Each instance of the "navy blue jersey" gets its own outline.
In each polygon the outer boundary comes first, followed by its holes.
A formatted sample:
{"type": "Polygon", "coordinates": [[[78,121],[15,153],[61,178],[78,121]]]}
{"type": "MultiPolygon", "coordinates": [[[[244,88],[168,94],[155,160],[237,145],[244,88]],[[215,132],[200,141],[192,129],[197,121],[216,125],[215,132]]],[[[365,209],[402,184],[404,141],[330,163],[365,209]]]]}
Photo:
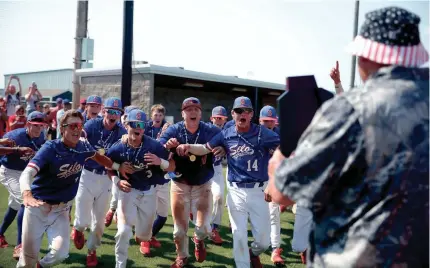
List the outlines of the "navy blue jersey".
{"type": "Polygon", "coordinates": [[[168,150],[162,146],[159,142],[153,139],[148,136],[144,135],[143,141],[140,147],[134,148],[119,141],[112,146],[108,151],[107,155],[113,162],[119,163],[130,162],[135,167],[136,171],[132,174],[128,174],[129,179],[128,181],[133,188],[140,190],[147,190],[144,188],[151,185],[164,184],[164,171],[158,166],[148,166],[144,159],[144,155],[147,153],[151,153],[157,155],[160,159],[168,160],[169,154],[168,150]]]}
{"type": "Polygon", "coordinates": [[[63,202],[67,202],[75,198],[78,188],[80,175],[85,162],[87,159],[95,155],[95,151],[87,141],[80,141],[75,148],[70,148],[65,146],[59,138],[55,140],[47,141],[30,161],[28,166],[35,168],[38,172],[31,186],[32,195],[37,199],[48,202],[56,203],[63,202]]]}
{"type": "Polygon", "coordinates": [[[226,122],[223,127],[223,129],[226,129],[230,127],[235,125],[235,121],[233,120],[229,120],[231,121],[226,122]]]}
{"type": "MultiPolygon", "coordinates": [[[[123,126],[118,122],[116,126],[110,131],[105,129],[103,125],[103,118],[98,118],[87,121],[84,126],[84,129],[87,134],[87,139],[92,146],[96,150],[103,149],[107,150],[122,137],[122,135],[126,134],[127,132],[123,126]]],[[[94,160],[90,160],[85,163],[85,168],[100,171],[104,171],[106,168],[98,164],[94,160]]]]}
{"type": "MultiPolygon", "coordinates": [[[[34,150],[34,151],[38,151],[45,142],[45,137],[43,133],[37,138],[31,139],[27,133],[27,128],[20,128],[11,131],[5,134],[4,137],[15,141],[16,145],[22,147],[28,147],[34,150]]],[[[29,162],[33,155],[23,155],[21,156],[17,153],[11,153],[13,154],[4,155],[0,160],[0,164],[5,167],[14,170],[23,171],[29,162]]]]}
{"type": "Polygon", "coordinates": [[[274,127],[272,130],[279,135],[280,135],[280,128],[278,127],[274,127]]]}
{"type": "Polygon", "coordinates": [[[160,127],[154,127],[153,125],[153,121],[148,121],[146,124],[145,131],[145,135],[146,135],[154,139],[157,139],[157,137],[161,130],[163,126],[166,122],[164,121],[163,120],[160,127]]]}
{"type": "Polygon", "coordinates": [[[274,132],[263,126],[252,124],[250,129],[247,133],[238,134],[234,125],[224,130],[212,139],[208,144],[210,148],[222,146],[226,149],[228,166],[228,180],[232,182],[264,182],[268,181],[268,163],[271,155],[276,148],[280,143],[279,136],[274,132]]]}
{"type": "MultiPolygon", "coordinates": [[[[182,157],[176,154],[176,150],[173,148],[173,158],[176,164],[176,170],[175,172],[176,176],[173,180],[191,185],[200,185],[205,183],[211,179],[214,175],[213,164],[213,155],[209,154],[204,156],[195,156],[195,161],[191,161],[189,156],[182,157]]],[[[220,129],[213,125],[200,121],[198,130],[193,134],[187,131],[183,121],[182,121],[168,127],[166,131],[162,134],[159,140],[163,145],[171,138],[176,138],[180,144],[205,144],[211,140],[215,136],[220,133],[220,129]]]]}
{"type": "MultiPolygon", "coordinates": [[[[87,118],[87,113],[85,110],[82,114],[82,115],[84,119],[83,123],[85,124],[87,122],[91,120],[88,116],[87,118]]],[[[99,115],[98,114],[96,118],[93,119],[98,119],[103,117],[99,115]]]]}

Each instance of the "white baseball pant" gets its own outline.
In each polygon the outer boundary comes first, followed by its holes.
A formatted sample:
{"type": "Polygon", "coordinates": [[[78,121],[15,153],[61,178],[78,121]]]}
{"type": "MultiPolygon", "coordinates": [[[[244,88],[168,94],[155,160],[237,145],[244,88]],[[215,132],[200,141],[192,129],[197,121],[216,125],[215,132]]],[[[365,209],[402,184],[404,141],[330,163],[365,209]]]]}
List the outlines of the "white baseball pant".
{"type": "Polygon", "coordinates": [[[170,202],[170,191],[169,182],[166,183],[161,185],[157,185],[155,186],[156,202],[156,214],[162,217],[168,217],[170,202]]]}
{"type": "Polygon", "coordinates": [[[228,182],[228,188],[229,194],[227,200],[229,216],[233,235],[233,252],[236,268],[250,268],[250,257],[248,247],[248,217],[251,225],[251,229],[254,240],[251,245],[251,249],[254,255],[257,256],[264,252],[270,245],[270,238],[269,234],[271,229],[269,224],[270,220],[269,206],[264,197],[264,190],[267,184],[259,188],[257,183],[255,188],[238,188],[234,182],[232,186],[228,182]]]}
{"type": "Polygon", "coordinates": [[[279,248],[281,243],[281,237],[280,210],[280,205],[274,202],[270,202],[269,205],[270,216],[271,230],[270,234],[271,242],[271,247],[274,248],[279,248]]]}
{"type": "Polygon", "coordinates": [[[157,197],[155,193],[155,187],[151,186],[150,190],[144,191],[140,191],[136,189],[132,189],[130,193],[120,192],[119,195],[119,199],[117,213],[117,233],[115,237],[116,241],[115,250],[116,264],[115,268],[125,268],[127,263],[129,243],[130,240],[133,235],[132,228],[133,224],[135,227],[135,235],[141,242],[150,241],[152,234],[152,224],[154,221],[156,213],[156,207],[157,197]]]}
{"type": "Polygon", "coordinates": [[[295,217],[293,236],[292,243],[292,250],[295,252],[304,252],[308,248],[309,238],[310,231],[313,219],[312,212],[308,209],[304,207],[297,205],[295,217]]]}
{"type": "Polygon", "coordinates": [[[114,182],[112,182],[112,195],[110,203],[110,209],[112,210],[116,210],[117,208],[119,196],[120,189],[119,191],[117,184],[116,186],[114,182]]]}
{"type": "Polygon", "coordinates": [[[173,181],[171,184],[171,206],[174,225],[173,236],[177,249],[177,253],[180,258],[189,257],[189,252],[188,239],[187,234],[189,226],[189,217],[190,209],[194,216],[195,228],[195,235],[198,240],[204,240],[211,232],[211,225],[210,225],[212,209],[212,195],[211,190],[212,180],[209,181],[201,185],[189,185],[173,181]]]}
{"type": "Polygon", "coordinates": [[[0,181],[4,186],[7,190],[9,194],[8,201],[8,206],[15,210],[19,210],[23,201],[22,196],[20,191],[19,178],[22,172],[23,171],[19,171],[11,169],[6,168],[2,165],[0,168],[0,181]]]}
{"type": "Polygon", "coordinates": [[[83,169],[81,176],[77,194],[75,201],[75,215],[74,228],[82,233],[89,226],[91,231],[87,243],[87,248],[90,250],[94,250],[100,246],[105,226],[104,223],[106,213],[108,209],[108,202],[111,195],[110,193],[112,185],[112,183],[106,175],[99,175],[85,169],[83,169]]]}
{"type": "Polygon", "coordinates": [[[69,223],[69,214],[70,204],[51,205],[45,204],[36,208],[26,206],[23,219],[22,246],[22,250],[19,261],[16,266],[18,268],[33,268],[38,260],[38,257],[44,233],[46,232],[50,251],[39,262],[42,267],[51,267],[60,263],[68,257],[70,245],[69,234],[70,230],[69,223]]]}
{"type": "Polygon", "coordinates": [[[212,222],[214,224],[220,225],[221,223],[222,218],[222,214],[224,210],[224,199],[225,181],[223,175],[223,169],[221,163],[220,165],[214,166],[214,175],[212,179],[212,183],[211,188],[213,199],[212,222]]]}

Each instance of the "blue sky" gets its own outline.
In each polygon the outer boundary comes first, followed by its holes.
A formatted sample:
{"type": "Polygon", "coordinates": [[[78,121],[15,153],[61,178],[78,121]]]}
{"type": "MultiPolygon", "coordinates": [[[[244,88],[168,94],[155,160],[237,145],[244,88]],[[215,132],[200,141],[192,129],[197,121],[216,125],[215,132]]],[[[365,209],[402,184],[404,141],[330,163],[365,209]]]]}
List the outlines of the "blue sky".
{"type": "MultiPolygon", "coordinates": [[[[197,0],[136,0],[134,17],[134,60],[147,60],[153,64],[172,66],[182,66],[187,69],[242,77],[285,84],[285,78],[289,76],[309,74],[315,74],[319,85],[328,89],[334,88],[328,73],[339,59],[343,85],[347,88],[350,83],[351,57],[343,49],[352,40],[354,9],[354,1],[348,0],[340,1],[234,0],[216,0],[211,1],[197,0]]],[[[7,73],[13,73],[73,67],[75,24],[76,26],[76,1],[67,0],[47,1],[36,1],[0,1],[0,60],[0,80],[7,73]]],[[[95,39],[94,68],[120,67],[122,54],[123,2],[119,0],[90,0],[88,29],[89,37],[95,39]]],[[[368,11],[390,5],[400,6],[418,14],[421,18],[421,38],[425,47],[429,49],[429,1],[360,1],[360,25],[368,11]]]]}

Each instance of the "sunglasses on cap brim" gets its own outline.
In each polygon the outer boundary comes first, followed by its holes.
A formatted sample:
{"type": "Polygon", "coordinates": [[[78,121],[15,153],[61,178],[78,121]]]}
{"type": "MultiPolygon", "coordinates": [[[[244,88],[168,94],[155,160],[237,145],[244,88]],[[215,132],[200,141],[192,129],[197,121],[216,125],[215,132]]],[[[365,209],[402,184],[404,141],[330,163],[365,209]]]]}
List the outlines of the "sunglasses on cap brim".
{"type": "Polygon", "coordinates": [[[232,110],[237,114],[241,114],[245,112],[246,113],[251,113],[253,110],[250,108],[237,108],[232,110]]]}
{"type": "Polygon", "coordinates": [[[122,114],[121,111],[112,109],[107,109],[106,112],[107,114],[112,115],[120,115],[122,114]]]}
{"type": "Polygon", "coordinates": [[[130,121],[127,123],[131,128],[136,129],[144,129],[145,127],[145,122],[131,121],[130,121]]]}

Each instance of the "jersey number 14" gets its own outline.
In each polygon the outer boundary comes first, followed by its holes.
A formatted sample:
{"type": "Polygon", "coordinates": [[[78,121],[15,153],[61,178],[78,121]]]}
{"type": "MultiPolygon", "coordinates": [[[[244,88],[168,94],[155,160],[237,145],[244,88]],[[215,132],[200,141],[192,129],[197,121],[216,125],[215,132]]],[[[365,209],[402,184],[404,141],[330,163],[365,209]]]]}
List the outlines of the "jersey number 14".
{"type": "Polygon", "coordinates": [[[253,168],[253,171],[258,171],[258,161],[256,158],[253,162],[254,163],[250,163],[253,161],[252,160],[248,160],[247,163],[247,167],[248,165],[247,171],[252,171],[253,168]]]}

